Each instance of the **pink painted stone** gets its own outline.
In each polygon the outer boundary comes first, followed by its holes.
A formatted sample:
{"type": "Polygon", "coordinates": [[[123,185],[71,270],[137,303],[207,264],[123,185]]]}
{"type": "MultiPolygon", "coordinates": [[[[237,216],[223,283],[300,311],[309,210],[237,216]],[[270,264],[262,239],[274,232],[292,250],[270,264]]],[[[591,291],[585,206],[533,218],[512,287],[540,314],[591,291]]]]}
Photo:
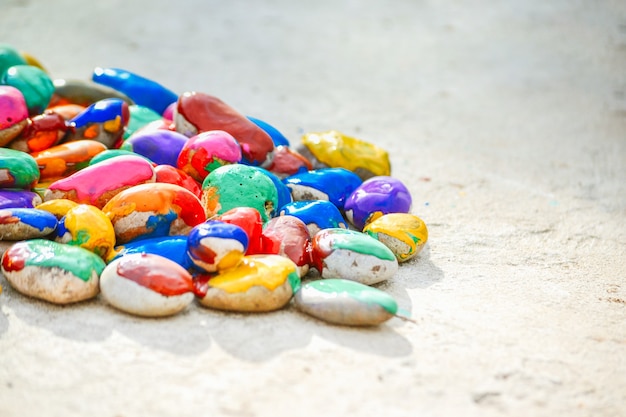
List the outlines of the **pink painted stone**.
{"type": "Polygon", "coordinates": [[[20,90],[11,86],[0,85],[0,146],[4,146],[20,134],[20,133],[27,125],[28,111],[24,97],[20,90]]]}
{"type": "Polygon", "coordinates": [[[179,154],[177,163],[177,167],[188,174],[197,181],[202,182],[210,172],[222,166],[240,162],[242,155],[240,146],[233,136],[225,131],[216,130],[201,133],[190,138],[184,145],[179,154]]]}

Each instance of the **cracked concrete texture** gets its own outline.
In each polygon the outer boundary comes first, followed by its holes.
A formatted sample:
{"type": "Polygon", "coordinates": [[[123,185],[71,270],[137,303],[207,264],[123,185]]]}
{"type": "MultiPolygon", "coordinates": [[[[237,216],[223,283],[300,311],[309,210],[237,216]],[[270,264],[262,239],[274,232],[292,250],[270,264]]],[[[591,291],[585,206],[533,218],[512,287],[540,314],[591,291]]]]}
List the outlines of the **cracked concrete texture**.
{"type": "Polygon", "coordinates": [[[45,416],[294,415],[553,416],[623,416],[626,403],[626,223],[626,5],[617,1],[581,2],[395,1],[320,1],[309,5],[281,0],[220,2],[106,1],[97,2],[4,0],[0,16],[0,39],[40,58],[54,77],[87,79],[95,66],[116,66],[144,74],[177,91],[198,90],[218,96],[240,110],[274,124],[296,144],[303,132],[333,129],[377,143],[390,151],[393,175],[406,183],[414,198],[413,211],[429,225],[430,239],[424,252],[380,288],[393,294],[418,324],[393,320],[377,329],[353,329],[327,325],[289,309],[262,315],[223,314],[196,306],[166,321],[138,319],[115,311],[100,300],[60,308],[20,296],[1,278],[4,291],[0,297],[0,416],[45,416]]]}

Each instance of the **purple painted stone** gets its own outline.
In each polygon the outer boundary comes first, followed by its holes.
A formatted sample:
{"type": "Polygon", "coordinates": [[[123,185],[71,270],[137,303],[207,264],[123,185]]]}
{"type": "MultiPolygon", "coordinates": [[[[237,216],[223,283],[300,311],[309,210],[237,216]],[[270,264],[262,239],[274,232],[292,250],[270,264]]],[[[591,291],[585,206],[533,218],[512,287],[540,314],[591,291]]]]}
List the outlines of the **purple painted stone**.
{"type": "Polygon", "coordinates": [[[170,165],[176,167],[178,156],[188,139],[187,137],[180,133],[167,130],[154,130],[152,131],[141,131],[133,135],[126,140],[121,148],[129,150],[146,157],[158,165],[170,165]]]}
{"type": "Polygon", "coordinates": [[[412,198],[406,186],[400,180],[387,176],[376,176],[367,180],[354,190],[347,200],[344,207],[346,218],[357,228],[361,230],[369,223],[385,214],[394,213],[407,213],[411,210],[412,198]]]}
{"type": "Polygon", "coordinates": [[[37,193],[29,191],[7,190],[0,190],[0,209],[11,208],[33,208],[37,205],[41,204],[42,200],[41,198],[37,193]]]}

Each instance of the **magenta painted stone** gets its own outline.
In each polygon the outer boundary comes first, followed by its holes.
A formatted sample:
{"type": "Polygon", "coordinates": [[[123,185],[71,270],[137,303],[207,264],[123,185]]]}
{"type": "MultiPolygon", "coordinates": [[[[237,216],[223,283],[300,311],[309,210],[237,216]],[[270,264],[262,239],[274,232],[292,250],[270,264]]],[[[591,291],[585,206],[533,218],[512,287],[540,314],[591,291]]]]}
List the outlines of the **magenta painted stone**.
{"type": "Polygon", "coordinates": [[[209,173],[222,166],[240,162],[242,156],[241,147],[232,135],[222,130],[213,130],[198,134],[190,138],[184,145],[178,157],[177,166],[196,180],[201,182],[207,177],[209,173]]]}
{"type": "Polygon", "coordinates": [[[376,176],[367,180],[354,190],[347,200],[344,207],[346,218],[357,228],[361,230],[369,223],[385,214],[394,213],[407,213],[411,210],[412,198],[406,186],[400,180],[387,176],[376,176]]]}
{"type": "Polygon", "coordinates": [[[21,131],[27,126],[28,110],[23,94],[17,88],[10,86],[0,85],[0,146],[4,146],[20,134],[21,131]]]}

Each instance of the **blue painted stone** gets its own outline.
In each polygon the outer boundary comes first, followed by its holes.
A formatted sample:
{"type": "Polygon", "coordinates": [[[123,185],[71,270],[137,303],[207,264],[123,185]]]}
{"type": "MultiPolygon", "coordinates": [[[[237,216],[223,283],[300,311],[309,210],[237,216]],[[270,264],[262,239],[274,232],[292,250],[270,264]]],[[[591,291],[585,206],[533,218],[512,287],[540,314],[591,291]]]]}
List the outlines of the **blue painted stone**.
{"type": "Polygon", "coordinates": [[[120,149],[132,151],[149,159],[158,165],[170,165],[176,167],[178,157],[188,138],[180,133],[167,130],[155,130],[153,131],[136,133],[126,140],[120,149]]]}
{"type": "Polygon", "coordinates": [[[113,98],[101,100],[91,105],[68,122],[68,125],[71,130],[68,135],[67,140],[94,139],[104,144],[109,148],[115,147],[121,143],[124,128],[127,124],[130,116],[127,103],[121,99],[113,98]]]}
{"type": "Polygon", "coordinates": [[[150,108],[160,115],[162,115],[166,108],[172,103],[178,101],[178,95],[156,82],[126,70],[115,68],[102,68],[98,67],[94,69],[92,77],[93,81],[113,88],[125,94],[135,102],[136,104],[150,108]]]}
{"type": "Polygon", "coordinates": [[[109,262],[122,256],[130,254],[143,253],[159,255],[168,259],[178,264],[187,270],[193,265],[187,254],[187,236],[166,236],[129,242],[115,248],[116,254],[109,262]]]}
{"type": "Polygon", "coordinates": [[[29,191],[7,190],[0,190],[0,209],[9,208],[33,208],[38,205],[42,203],[42,199],[37,193],[29,191]]]}
{"type": "Polygon", "coordinates": [[[257,167],[253,167],[260,171],[268,177],[274,184],[276,188],[278,197],[278,204],[276,212],[278,212],[284,205],[292,202],[293,201],[291,193],[289,189],[276,175],[267,170],[263,168],[257,167]]]}
{"type": "Polygon", "coordinates": [[[313,236],[321,229],[334,228],[347,228],[347,225],[339,210],[335,205],[328,201],[319,200],[313,201],[297,201],[284,205],[280,211],[280,215],[291,215],[297,217],[304,222],[309,230],[310,235],[313,236]]]}
{"type": "Polygon", "coordinates": [[[194,227],[189,234],[188,241],[187,252],[192,262],[199,268],[207,272],[214,272],[235,267],[241,262],[248,248],[248,237],[245,231],[240,227],[236,225],[219,221],[208,221],[194,227]]]}
{"type": "Polygon", "coordinates": [[[291,191],[291,194],[294,201],[320,200],[326,200],[331,202],[341,210],[344,206],[346,200],[355,189],[361,185],[362,181],[359,176],[352,172],[343,168],[329,168],[310,171],[293,175],[282,180],[291,191]]]}
{"type": "Polygon", "coordinates": [[[255,124],[266,132],[271,138],[273,142],[275,147],[282,146],[289,146],[290,144],[288,139],[277,129],[273,126],[268,123],[256,118],[249,116],[246,117],[255,124]]]}
{"type": "Polygon", "coordinates": [[[55,216],[47,211],[30,208],[9,208],[0,210],[0,240],[21,240],[44,237],[55,231],[58,222],[55,216]]]}

